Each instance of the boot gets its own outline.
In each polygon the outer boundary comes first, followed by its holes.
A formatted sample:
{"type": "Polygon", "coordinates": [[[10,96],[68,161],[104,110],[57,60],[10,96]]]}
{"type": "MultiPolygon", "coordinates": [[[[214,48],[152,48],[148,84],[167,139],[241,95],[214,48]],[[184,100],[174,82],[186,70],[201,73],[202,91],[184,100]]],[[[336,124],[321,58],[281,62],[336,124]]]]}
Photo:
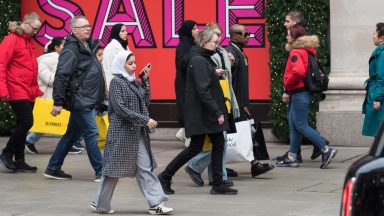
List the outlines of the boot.
{"type": "Polygon", "coordinates": [[[0,164],[4,165],[3,166],[5,171],[8,172],[15,172],[16,170],[16,168],[13,161],[12,156],[11,154],[3,152],[0,156],[0,164]]]}
{"type": "Polygon", "coordinates": [[[168,180],[164,178],[163,177],[162,173],[161,172],[158,176],[158,178],[161,184],[163,190],[165,194],[174,194],[175,192],[171,187],[171,180],[168,180]]]}
{"type": "Polygon", "coordinates": [[[219,194],[224,195],[236,195],[238,191],[223,183],[220,183],[222,184],[212,186],[210,193],[213,195],[219,194]]]}
{"type": "Polygon", "coordinates": [[[16,171],[21,172],[35,173],[37,171],[37,167],[32,167],[27,164],[24,160],[20,159],[14,162],[15,168],[16,166],[16,171]]]}

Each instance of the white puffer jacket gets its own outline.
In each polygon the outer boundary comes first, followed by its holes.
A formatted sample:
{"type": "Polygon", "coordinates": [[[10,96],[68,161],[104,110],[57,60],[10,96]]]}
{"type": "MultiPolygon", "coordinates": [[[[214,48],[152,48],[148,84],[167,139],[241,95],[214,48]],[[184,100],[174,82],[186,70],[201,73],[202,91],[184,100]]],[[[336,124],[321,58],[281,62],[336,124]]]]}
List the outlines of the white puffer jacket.
{"type": "Polygon", "coordinates": [[[50,53],[44,54],[37,58],[38,64],[38,82],[40,89],[40,90],[44,92],[44,96],[42,97],[48,98],[52,98],[53,86],[53,84],[57,67],[59,55],[57,52],[52,52],[50,53]]]}

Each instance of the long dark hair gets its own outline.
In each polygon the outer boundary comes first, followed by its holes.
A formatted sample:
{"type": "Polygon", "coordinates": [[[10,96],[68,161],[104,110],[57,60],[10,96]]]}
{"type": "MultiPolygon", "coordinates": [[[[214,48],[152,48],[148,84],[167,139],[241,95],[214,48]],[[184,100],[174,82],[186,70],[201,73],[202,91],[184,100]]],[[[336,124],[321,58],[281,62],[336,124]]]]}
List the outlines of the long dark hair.
{"type": "Polygon", "coordinates": [[[55,47],[58,46],[59,46],[63,43],[64,43],[65,38],[63,37],[53,37],[49,45],[48,45],[46,53],[50,53],[55,51],[55,47]]]}

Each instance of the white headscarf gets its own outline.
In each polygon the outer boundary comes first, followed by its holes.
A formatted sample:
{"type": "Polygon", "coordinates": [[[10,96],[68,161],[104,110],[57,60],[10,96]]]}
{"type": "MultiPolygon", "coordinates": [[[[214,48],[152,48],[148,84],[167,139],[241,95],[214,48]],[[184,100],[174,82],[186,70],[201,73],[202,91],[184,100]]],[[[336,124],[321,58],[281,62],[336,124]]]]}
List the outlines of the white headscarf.
{"type": "Polygon", "coordinates": [[[123,50],[118,53],[112,62],[111,67],[111,71],[113,75],[121,75],[127,79],[131,82],[135,80],[136,80],[135,74],[130,75],[125,69],[124,66],[127,60],[128,55],[133,54],[132,52],[127,50],[123,50]]]}

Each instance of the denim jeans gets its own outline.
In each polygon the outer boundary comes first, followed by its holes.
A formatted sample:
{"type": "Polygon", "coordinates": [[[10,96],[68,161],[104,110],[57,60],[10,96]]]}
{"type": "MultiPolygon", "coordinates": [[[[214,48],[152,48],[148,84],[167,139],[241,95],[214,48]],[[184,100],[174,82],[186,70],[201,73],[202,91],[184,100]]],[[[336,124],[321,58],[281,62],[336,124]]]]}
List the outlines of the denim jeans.
{"type": "Polygon", "coordinates": [[[100,151],[97,145],[98,131],[97,126],[95,120],[95,109],[91,108],[85,108],[87,109],[77,110],[71,111],[67,130],[57,145],[55,150],[50,160],[47,168],[50,170],[56,170],[60,169],[63,164],[65,158],[71,148],[76,141],[83,135],[86,146],[87,153],[92,166],[95,171],[95,175],[97,176],[101,175],[102,163],[102,156],[100,151]]]}
{"type": "MultiPolygon", "coordinates": [[[[197,135],[191,136],[191,142],[189,146],[181,152],[168,164],[166,168],[162,173],[162,177],[167,180],[171,180],[174,175],[182,166],[199,153],[201,152],[204,142],[205,138],[205,134],[197,135]]],[[[213,183],[214,186],[218,185],[222,183],[222,170],[223,170],[222,166],[223,162],[224,138],[223,133],[216,133],[214,134],[207,134],[212,142],[213,143],[212,148],[212,152],[211,156],[213,183]]]]}
{"type": "Polygon", "coordinates": [[[300,146],[303,135],[315,145],[318,149],[322,150],[326,146],[325,142],[317,131],[310,126],[308,122],[309,108],[310,104],[312,100],[312,94],[306,90],[305,92],[301,92],[293,94],[291,96],[289,111],[288,116],[290,132],[290,147],[289,152],[297,154],[298,150],[300,146]]]}
{"type": "MultiPolygon", "coordinates": [[[[187,166],[188,166],[193,170],[198,173],[202,174],[207,167],[208,167],[208,176],[209,182],[212,182],[212,174],[211,157],[212,151],[208,151],[206,152],[202,152],[197,155],[190,160],[188,161],[187,166]]],[[[222,166],[223,170],[222,177],[223,180],[227,180],[226,163],[226,144],[224,144],[223,158],[223,162],[222,166]]],[[[226,132],[224,132],[224,138],[226,141],[226,132]]]]}
{"type": "Polygon", "coordinates": [[[31,144],[33,144],[37,143],[44,134],[45,133],[42,133],[32,132],[28,134],[26,139],[26,143],[27,142],[31,144]]]}

